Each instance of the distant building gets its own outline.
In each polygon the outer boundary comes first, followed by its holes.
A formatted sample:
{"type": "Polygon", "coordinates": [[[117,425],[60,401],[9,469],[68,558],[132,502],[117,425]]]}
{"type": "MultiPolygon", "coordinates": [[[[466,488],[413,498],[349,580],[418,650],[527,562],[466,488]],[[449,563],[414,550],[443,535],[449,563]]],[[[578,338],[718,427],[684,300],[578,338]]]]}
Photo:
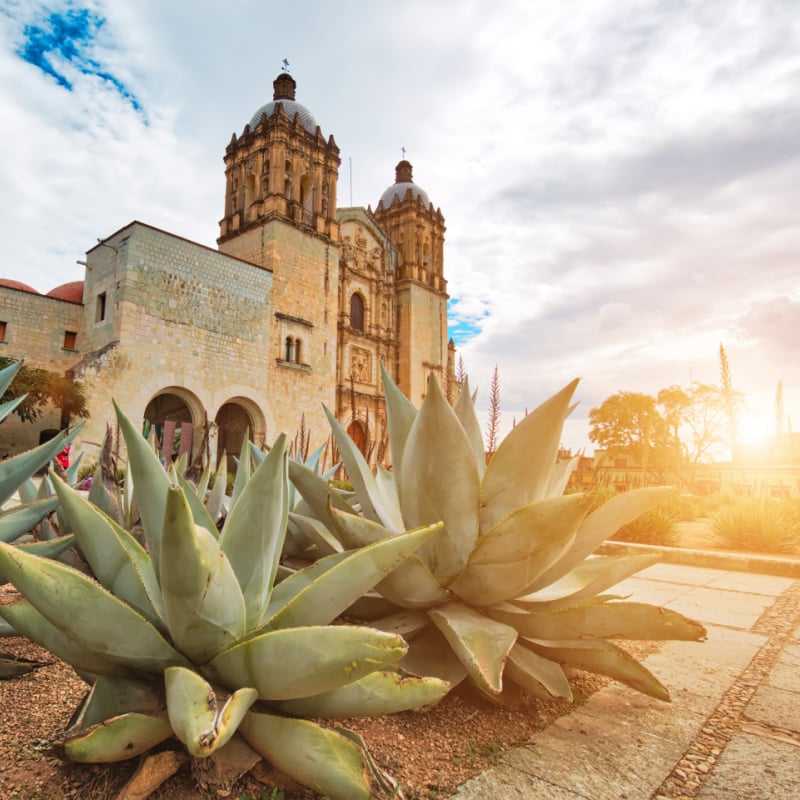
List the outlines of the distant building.
{"type": "MultiPolygon", "coordinates": [[[[431,371],[444,380],[452,371],[453,344],[448,342],[443,251],[445,218],[413,180],[411,164],[404,160],[397,165],[395,182],[383,193],[375,208],[337,208],[339,149],[332,136],[325,139],[311,112],[295,100],[295,80],[285,71],[275,79],[273,100],[260,107],[238,137],[235,133],[225,151],[225,196],[217,251],[134,220],[87,251],[85,281],[63,285],[43,296],[20,282],[0,280],[0,354],[70,375],[83,383],[92,414],[74,450],[89,450],[92,458],[113,415],[112,398],[145,429],[156,427],[166,458],[187,450],[194,458],[208,447],[213,457],[238,454],[246,429],[257,444],[270,443],[282,430],[292,435],[303,421],[317,442],[328,435],[322,405],[328,405],[371,459],[385,443],[386,427],[380,371],[381,362],[410,399],[419,405],[431,371]]],[[[57,410],[38,425],[0,425],[0,448],[4,453],[29,447],[59,426],[57,410]]]]}

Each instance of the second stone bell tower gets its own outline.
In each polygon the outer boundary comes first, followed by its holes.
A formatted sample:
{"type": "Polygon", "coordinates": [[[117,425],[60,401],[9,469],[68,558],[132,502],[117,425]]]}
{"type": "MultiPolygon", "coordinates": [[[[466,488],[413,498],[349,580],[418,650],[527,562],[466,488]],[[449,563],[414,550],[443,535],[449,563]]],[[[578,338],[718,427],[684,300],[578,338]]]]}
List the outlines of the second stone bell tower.
{"type": "Polygon", "coordinates": [[[398,343],[398,385],[417,407],[425,394],[428,375],[433,371],[444,385],[448,366],[447,324],[447,284],[443,273],[444,218],[440,209],[434,207],[425,191],[413,182],[412,165],[404,159],[397,164],[395,183],[384,191],[374,213],[375,219],[388,236],[397,253],[397,264],[395,284],[396,332],[398,343]]]}

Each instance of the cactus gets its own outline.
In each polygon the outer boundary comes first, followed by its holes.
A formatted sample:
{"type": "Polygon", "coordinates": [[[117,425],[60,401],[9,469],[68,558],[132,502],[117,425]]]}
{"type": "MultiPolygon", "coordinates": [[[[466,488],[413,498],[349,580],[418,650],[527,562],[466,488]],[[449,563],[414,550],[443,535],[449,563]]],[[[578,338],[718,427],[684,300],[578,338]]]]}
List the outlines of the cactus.
{"type": "Polygon", "coordinates": [[[622,494],[588,514],[582,494],[563,495],[573,463],[556,461],[562,427],[570,411],[576,380],[524,418],[502,442],[488,462],[468,383],[453,409],[433,376],[418,412],[383,371],[393,470],[372,472],[358,449],[330,411],[327,415],[356,495],[352,505],[299,463],[290,465],[290,477],[304,497],[308,513],[327,526],[344,548],[354,549],[396,537],[409,528],[441,522],[444,528],[376,587],[384,602],[361,603],[359,610],[376,627],[405,635],[410,649],[399,665],[412,674],[438,675],[454,686],[467,677],[491,698],[512,700],[519,688],[534,696],[572,698],[565,668],[574,667],[607,675],[655,698],[670,699],[665,686],[611,639],[700,640],[706,635],[703,626],[667,609],[626,601],[607,593],[615,584],[654,562],[658,556],[593,557],[595,549],[622,525],[662,502],[672,491],[666,487],[648,488],[622,494]]]}
{"type": "Polygon", "coordinates": [[[448,688],[439,678],[400,679],[394,670],[408,648],[399,635],[369,627],[331,624],[339,614],[439,531],[440,525],[426,526],[354,552],[338,553],[276,584],[288,513],[287,455],[283,434],[252,474],[247,447],[243,454],[230,510],[221,531],[190,485],[178,486],[128,418],[116,409],[127,448],[134,498],[142,519],[144,545],[116,521],[56,477],[51,476],[67,520],[96,580],[69,567],[0,543],[0,567],[26,600],[0,609],[0,616],[73,667],[92,685],[65,737],[66,756],[85,763],[129,759],[174,736],[197,758],[216,756],[236,737],[299,782],[331,797],[368,797],[391,791],[357,736],[303,719],[309,713],[316,718],[379,714],[437,702],[448,688]]]}

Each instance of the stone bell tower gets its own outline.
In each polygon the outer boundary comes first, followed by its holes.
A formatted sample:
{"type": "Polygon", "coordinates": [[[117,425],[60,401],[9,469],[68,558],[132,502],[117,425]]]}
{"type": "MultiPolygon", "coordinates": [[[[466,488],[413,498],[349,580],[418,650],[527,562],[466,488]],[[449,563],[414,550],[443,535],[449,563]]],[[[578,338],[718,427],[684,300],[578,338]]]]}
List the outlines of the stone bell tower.
{"type": "Polygon", "coordinates": [[[441,383],[445,381],[448,364],[447,325],[447,284],[443,272],[444,218],[439,208],[435,209],[426,192],[413,182],[412,166],[406,159],[397,163],[395,183],[384,192],[374,213],[375,219],[388,236],[397,253],[397,267],[395,283],[396,331],[398,343],[398,360],[397,369],[398,385],[415,405],[419,405],[425,394],[428,374],[435,371],[441,383]]]}
{"type": "Polygon", "coordinates": [[[295,100],[296,81],[288,72],[281,72],[273,83],[273,100],[258,108],[238,138],[234,132],[225,152],[226,191],[218,245],[222,252],[252,262],[272,272],[272,306],[264,305],[270,319],[269,363],[263,366],[269,373],[269,402],[274,411],[278,430],[266,432],[270,440],[280,431],[294,432],[300,424],[300,408],[306,412],[306,423],[319,432],[327,428],[321,408],[322,402],[333,408],[336,382],[336,344],[339,229],[336,219],[336,196],[340,153],[332,135],[326,140],[311,112],[295,100]]]}

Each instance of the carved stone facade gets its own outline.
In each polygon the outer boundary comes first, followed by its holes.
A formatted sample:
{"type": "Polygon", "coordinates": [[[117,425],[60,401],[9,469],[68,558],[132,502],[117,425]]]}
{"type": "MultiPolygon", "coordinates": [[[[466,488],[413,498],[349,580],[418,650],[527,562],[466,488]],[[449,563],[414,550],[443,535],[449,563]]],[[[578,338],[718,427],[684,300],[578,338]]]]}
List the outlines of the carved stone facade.
{"type": "Polygon", "coordinates": [[[25,326],[56,324],[45,336],[49,342],[72,332],[69,349],[57,352],[57,366],[84,381],[92,416],[82,434],[83,449],[95,450],[112,415],[111,398],[115,398],[129,415],[160,432],[166,459],[186,449],[195,457],[209,446],[214,456],[237,454],[247,430],[257,443],[271,442],[281,430],[292,435],[303,422],[317,441],[327,435],[323,404],[332,409],[372,461],[387,457],[381,364],[416,405],[423,399],[428,374],[452,372],[452,345],[448,349],[443,261],[444,218],[413,181],[409,162],[398,163],[395,183],[385,191],[376,208],[336,208],[339,150],[332,136],[325,138],[309,110],[295,100],[295,79],[283,72],[274,82],[274,100],[260,107],[238,137],[235,133],[225,151],[225,195],[217,251],[134,221],[89,250],[85,280],[77,298],[65,301],[0,281],[0,318],[7,355],[54,366],[53,356],[26,346],[25,326]],[[24,306],[48,308],[50,315],[17,313],[24,306]]]}

